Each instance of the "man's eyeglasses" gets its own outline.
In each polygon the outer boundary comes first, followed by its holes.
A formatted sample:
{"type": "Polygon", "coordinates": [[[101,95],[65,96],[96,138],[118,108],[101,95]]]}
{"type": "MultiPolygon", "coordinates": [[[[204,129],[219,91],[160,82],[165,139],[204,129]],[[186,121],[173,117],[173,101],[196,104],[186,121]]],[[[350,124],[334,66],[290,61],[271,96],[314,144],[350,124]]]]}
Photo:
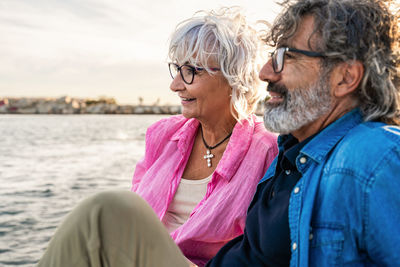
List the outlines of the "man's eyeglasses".
{"type": "Polygon", "coordinates": [[[280,47],[275,50],[275,51],[271,53],[272,63],[273,69],[275,73],[279,73],[283,71],[284,65],[285,56],[286,52],[291,52],[300,53],[309,57],[324,57],[326,56],[322,54],[317,52],[302,50],[286,47],[280,47]]]}
{"type": "MultiPolygon", "coordinates": [[[[199,71],[201,71],[206,70],[203,68],[195,67],[185,64],[180,66],[174,63],[168,63],[169,71],[172,78],[174,80],[179,71],[183,81],[187,84],[192,84],[194,79],[195,74],[199,71]]],[[[213,71],[221,70],[219,68],[209,68],[213,71]]]]}

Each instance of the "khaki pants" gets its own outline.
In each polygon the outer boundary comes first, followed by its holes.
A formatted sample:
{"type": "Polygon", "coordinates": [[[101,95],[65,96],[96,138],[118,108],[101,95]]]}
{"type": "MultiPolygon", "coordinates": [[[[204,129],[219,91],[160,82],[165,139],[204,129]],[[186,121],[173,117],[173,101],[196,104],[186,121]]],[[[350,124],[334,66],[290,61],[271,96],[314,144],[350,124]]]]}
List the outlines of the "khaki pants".
{"type": "Polygon", "coordinates": [[[189,263],[171,238],[167,231],[149,205],[136,194],[128,191],[112,191],[98,194],[85,200],[68,215],[53,237],[44,255],[38,264],[39,267],[116,267],[155,266],[178,267],[183,266],[188,267],[189,263]]]}

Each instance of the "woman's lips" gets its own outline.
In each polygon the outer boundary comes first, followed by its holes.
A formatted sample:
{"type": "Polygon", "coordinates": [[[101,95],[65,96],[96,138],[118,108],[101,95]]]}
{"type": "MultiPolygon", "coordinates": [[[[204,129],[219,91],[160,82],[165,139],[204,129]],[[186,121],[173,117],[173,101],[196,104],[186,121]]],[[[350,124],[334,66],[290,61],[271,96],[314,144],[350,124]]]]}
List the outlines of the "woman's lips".
{"type": "Polygon", "coordinates": [[[192,102],[196,100],[196,98],[181,97],[179,98],[181,98],[181,102],[182,104],[186,104],[192,102]]]}

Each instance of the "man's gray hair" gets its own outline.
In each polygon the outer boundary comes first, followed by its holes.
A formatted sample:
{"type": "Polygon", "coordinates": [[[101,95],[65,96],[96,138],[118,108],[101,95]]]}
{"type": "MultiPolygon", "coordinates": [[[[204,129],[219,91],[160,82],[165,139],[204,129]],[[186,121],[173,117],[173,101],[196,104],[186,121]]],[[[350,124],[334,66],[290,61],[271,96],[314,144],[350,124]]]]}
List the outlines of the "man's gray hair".
{"type": "Polygon", "coordinates": [[[195,16],[178,24],[174,32],[171,37],[169,49],[169,58],[174,61],[180,64],[188,63],[196,67],[204,68],[211,74],[215,73],[209,68],[216,67],[221,68],[221,72],[228,82],[232,89],[231,108],[231,112],[237,120],[246,119],[248,115],[254,112],[257,103],[262,95],[259,85],[258,71],[260,39],[254,28],[252,28],[241,13],[239,8],[223,8],[217,11],[201,11],[196,13],[195,16]]]}
{"type": "Polygon", "coordinates": [[[307,15],[313,16],[315,25],[314,33],[317,37],[317,49],[327,56],[322,67],[333,68],[338,62],[350,62],[358,59],[363,65],[365,70],[363,78],[356,93],[360,107],[366,120],[377,120],[399,125],[400,90],[399,86],[400,38],[398,30],[399,26],[399,11],[397,1],[365,0],[302,0],[292,1],[288,0],[281,3],[284,8],[283,12],[275,21],[265,38],[267,44],[274,46],[278,45],[294,35],[301,20],[307,15]]]}

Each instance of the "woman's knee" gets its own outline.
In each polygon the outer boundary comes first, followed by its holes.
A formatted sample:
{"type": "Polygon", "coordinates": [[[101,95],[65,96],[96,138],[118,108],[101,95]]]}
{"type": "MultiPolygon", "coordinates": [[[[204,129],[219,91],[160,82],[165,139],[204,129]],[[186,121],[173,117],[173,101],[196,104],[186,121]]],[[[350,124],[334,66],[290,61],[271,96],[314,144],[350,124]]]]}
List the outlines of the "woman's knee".
{"type": "Polygon", "coordinates": [[[127,216],[136,214],[152,212],[151,207],[147,203],[147,202],[134,192],[118,190],[112,190],[108,191],[104,191],[96,194],[84,200],[78,208],[82,211],[79,212],[86,214],[97,213],[102,216],[111,216],[117,218],[122,216],[126,217],[127,216]]]}

